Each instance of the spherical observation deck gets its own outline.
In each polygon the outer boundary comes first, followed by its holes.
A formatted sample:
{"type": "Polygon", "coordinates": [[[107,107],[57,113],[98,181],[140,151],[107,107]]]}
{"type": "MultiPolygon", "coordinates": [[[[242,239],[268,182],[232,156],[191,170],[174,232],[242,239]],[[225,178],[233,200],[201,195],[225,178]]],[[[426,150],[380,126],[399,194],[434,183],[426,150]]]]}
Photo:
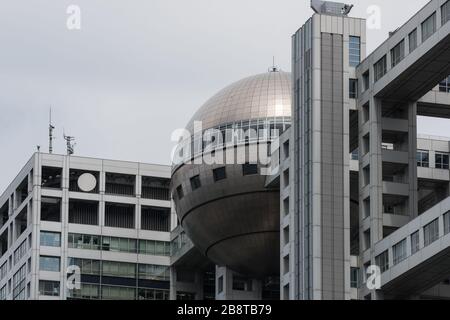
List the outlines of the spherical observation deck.
{"type": "MultiPolygon", "coordinates": [[[[261,175],[261,164],[240,163],[208,164],[202,162],[187,162],[174,166],[171,187],[177,214],[185,231],[197,248],[216,264],[226,266],[239,273],[250,276],[259,277],[279,274],[279,259],[280,213],[279,190],[265,187],[266,176],[261,175]]],[[[291,74],[274,69],[269,72],[243,79],[230,85],[209,99],[196,113],[186,127],[194,135],[194,121],[201,121],[203,130],[214,128],[220,133],[231,128],[254,129],[258,138],[264,128],[285,130],[290,126],[291,112],[291,74]]],[[[233,152],[237,152],[241,149],[248,155],[250,146],[260,144],[257,139],[247,138],[241,144],[232,147],[233,152]]],[[[211,154],[211,150],[201,149],[198,154],[194,154],[191,160],[211,154]]],[[[220,148],[230,148],[224,145],[220,148]]],[[[217,154],[217,147],[213,153],[217,154]]]]}

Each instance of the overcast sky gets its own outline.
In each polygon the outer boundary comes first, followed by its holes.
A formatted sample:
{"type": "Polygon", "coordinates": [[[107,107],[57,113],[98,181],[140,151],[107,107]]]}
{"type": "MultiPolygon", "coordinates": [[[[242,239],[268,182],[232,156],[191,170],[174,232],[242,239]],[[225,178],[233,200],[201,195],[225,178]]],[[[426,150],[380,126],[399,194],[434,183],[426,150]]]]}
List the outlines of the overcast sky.
{"type": "MultiPolygon", "coordinates": [[[[63,131],[76,137],[76,155],[165,164],[170,164],[170,152],[173,146],[170,137],[172,131],[185,125],[196,110],[211,96],[223,87],[241,78],[266,71],[275,55],[277,66],[286,71],[290,71],[290,37],[312,13],[307,0],[34,0],[0,0],[0,193],[9,184],[39,145],[42,151],[48,151],[48,110],[51,105],[56,132],[55,153],[65,153],[63,131]],[[66,26],[68,15],[65,11],[71,3],[81,8],[81,30],[68,30],[66,26]]],[[[397,1],[385,0],[354,0],[355,7],[350,16],[367,17],[367,8],[371,5],[381,6],[382,29],[368,32],[368,47],[369,53],[386,38],[389,31],[394,30],[429,1],[422,0],[397,1]]],[[[450,130],[444,121],[420,122],[420,133],[450,136],[450,130]]]]}

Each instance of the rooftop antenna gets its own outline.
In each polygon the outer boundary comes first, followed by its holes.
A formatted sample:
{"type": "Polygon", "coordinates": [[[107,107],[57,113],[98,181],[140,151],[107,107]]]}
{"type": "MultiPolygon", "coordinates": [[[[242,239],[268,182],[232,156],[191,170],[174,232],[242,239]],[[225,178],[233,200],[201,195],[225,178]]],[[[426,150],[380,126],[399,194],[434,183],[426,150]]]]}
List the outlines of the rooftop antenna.
{"type": "Polygon", "coordinates": [[[63,134],[64,140],[66,140],[67,151],[67,155],[69,156],[74,154],[74,150],[75,142],[74,144],[75,138],[76,137],[70,136],[66,136],[64,132],[63,134]]]}
{"type": "Polygon", "coordinates": [[[49,115],[49,154],[52,154],[53,152],[53,139],[54,139],[53,135],[53,131],[55,128],[52,124],[52,110],[50,106],[49,115]]]}
{"type": "Polygon", "coordinates": [[[269,68],[269,72],[278,72],[278,69],[275,64],[275,56],[273,56],[273,63],[271,68],[269,68]]]}

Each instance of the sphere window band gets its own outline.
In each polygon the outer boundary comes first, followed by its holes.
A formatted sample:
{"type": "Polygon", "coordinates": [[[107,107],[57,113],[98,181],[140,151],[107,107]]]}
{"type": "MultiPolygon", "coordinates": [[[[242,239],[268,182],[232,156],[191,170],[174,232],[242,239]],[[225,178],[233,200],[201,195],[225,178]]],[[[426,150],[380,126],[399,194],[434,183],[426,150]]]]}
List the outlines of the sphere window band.
{"type": "MultiPolygon", "coordinates": [[[[211,151],[225,147],[229,147],[248,143],[261,142],[269,142],[276,139],[291,126],[291,122],[290,117],[277,117],[279,118],[246,120],[235,122],[204,130],[198,133],[194,133],[191,137],[180,142],[177,147],[176,154],[182,154],[186,150],[194,150],[192,155],[187,154],[183,156],[185,162],[205,152],[211,151]],[[192,147],[186,147],[190,143],[192,147]]],[[[180,165],[183,161],[174,161],[176,165],[180,165]]]]}

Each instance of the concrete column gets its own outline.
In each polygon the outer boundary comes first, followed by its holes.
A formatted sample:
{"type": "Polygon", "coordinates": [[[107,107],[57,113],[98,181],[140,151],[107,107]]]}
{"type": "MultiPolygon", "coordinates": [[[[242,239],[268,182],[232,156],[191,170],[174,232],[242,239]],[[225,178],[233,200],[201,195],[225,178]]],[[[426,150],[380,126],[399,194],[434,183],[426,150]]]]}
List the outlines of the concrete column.
{"type": "Polygon", "coordinates": [[[417,102],[413,102],[408,104],[408,140],[409,168],[409,177],[408,181],[409,185],[409,213],[411,220],[418,216],[418,197],[417,190],[418,192],[417,169],[417,102]]]}
{"type": "Polygon", "coordinates": [[[216,266],[216,300],[262,300],[262,281],[254,279],[246,278],[247,283],[245,285],[245,290],[234,290],[233,285],[234,277],[240,277],[245,278],[234,272],[230,269],[226,267],[216,266]]]}

